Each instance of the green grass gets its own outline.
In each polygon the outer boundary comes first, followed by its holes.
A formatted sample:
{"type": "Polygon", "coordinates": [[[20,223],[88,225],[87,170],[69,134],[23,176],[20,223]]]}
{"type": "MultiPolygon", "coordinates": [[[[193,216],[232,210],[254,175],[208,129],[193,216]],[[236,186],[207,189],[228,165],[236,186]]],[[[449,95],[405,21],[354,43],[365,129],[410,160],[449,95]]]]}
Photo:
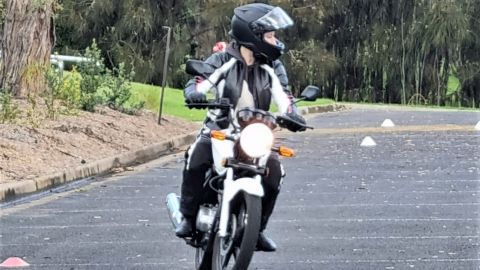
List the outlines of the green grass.
{"type": "Polygon", "coordinates": [[[317,99],[316,101],[310,102],[300,101],[302,102],[297,103],[297,106],[301,107],[306,106],[311,106],[324,105],[328,105],[336,103],[333,100],[329,99],[317,99]]]}
{"type": "MultiPolygon", "coordinates": [[[[185,105],[183,94],[183,91],[171,88],[165,88],[164,99],[162,111],[162,115],[171,115],[194,121],[202,121],[205,117],[206,113],[204,110],[188,109],[185,105]]],[[[160,99],[161,87],[137,83],[132,83],[132,100],[138,100],[145,101],[145,108],[158,113],[159,109],[160,99]]]]}
{"type": "MultiPolygon", "coordinates": [[[[336,103],[333,100],[329,99],[317,99],[316,101],[310,102],[301,101],[297,103],[297,107],[313,106],[322,105],[328,105],[336,103]]],[[[277,112],[277,108],[275,104],[272,104],[270,111],[275,112],[277,112]]]]}
{"type": "Polygon", "coordinates": [[[452,94],[456,92],[457,92],[460,87],[460,83],[459,79],[455,76],[454,75],[450,75],[448,79],[447,88],[447,96],[452,94]]]}
{"type": "MultiPolygon", "coordinates": [[[[167,115],[171,115],[194,121],[203,121],[206,115],[206,110],[188,109],[185,104],[182,90],[170,88],[165,88],[163,108],[162,109],[162,114],[167,115]]],[[[132,101],[145,101],[145,108],[152,111],[157,112],[159,111],[160,95],[161,87],[137,83],[132,83],[132,101]]],[[[335,103],[329,99],[319,99],[314,102],[300,102],[296,105],[301,106],[326,105],[335,103]]],[[[271,111],[276,111],[276,107],[272,105],[271,111]]]]}

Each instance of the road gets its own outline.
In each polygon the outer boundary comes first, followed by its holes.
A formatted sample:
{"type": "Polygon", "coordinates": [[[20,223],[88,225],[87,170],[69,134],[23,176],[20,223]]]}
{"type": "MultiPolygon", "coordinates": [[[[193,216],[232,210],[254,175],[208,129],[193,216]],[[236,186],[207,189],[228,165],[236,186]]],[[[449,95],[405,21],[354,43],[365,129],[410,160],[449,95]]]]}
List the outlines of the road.
{"type": "MultiPolygon", "coordinates": [[[[472,129],[480,119],[480,112],[468,112],[409,110],[362,107],[346,111],[308,116],[308,122],[317,128],[302,134],[279,133],[280,142],[296,149],[297,157],[283,161],[287,173],[278,202],[267,231],[280,247],[276,253],[256,253],[250,269],[480,269],[479,242],[480,132],[472,129]],[[364,136],[371,136],[377,145],[373,147],[359,147],[364,136]],[[390,118],[398,127],[388,129],[379,127],[385,118],[390,118]]],[[[179,191],[182,162],[182,155],[178,154],[111,177],[92,180],[86,185],[65,192],[53,193],[38,199],[32,199],[20,205],[3,205],[0,221],[0,261],[12,256],[21,257],[31,265],[27,269],[193,269],[194,251],[174,236],[164,205],[165,194],[179,191]]]]}

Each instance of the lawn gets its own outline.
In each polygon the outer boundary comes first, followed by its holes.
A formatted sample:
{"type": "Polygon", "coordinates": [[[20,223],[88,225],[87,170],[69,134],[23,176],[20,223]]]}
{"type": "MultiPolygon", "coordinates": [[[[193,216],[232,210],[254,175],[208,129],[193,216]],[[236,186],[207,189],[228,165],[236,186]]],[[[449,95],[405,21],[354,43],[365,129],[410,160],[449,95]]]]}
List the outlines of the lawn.
{"type": "MultiPolygon", "coordinates": [[[[177,116],[183,118],[194,121],[202,121],[205,117],[206,112],[202,110],[198,110],[194,109],[190,110],[185,105],[183,94],[183,91],[177,89],[169,88],[165,88],[164,99],[162,111],[162,114],[177,116]]],[[[158,112],[159,110],[161,87],[137,83],[132,83],[132,99],[137,100],[145,101],[145,108],[152,111],[158,112]]]]}

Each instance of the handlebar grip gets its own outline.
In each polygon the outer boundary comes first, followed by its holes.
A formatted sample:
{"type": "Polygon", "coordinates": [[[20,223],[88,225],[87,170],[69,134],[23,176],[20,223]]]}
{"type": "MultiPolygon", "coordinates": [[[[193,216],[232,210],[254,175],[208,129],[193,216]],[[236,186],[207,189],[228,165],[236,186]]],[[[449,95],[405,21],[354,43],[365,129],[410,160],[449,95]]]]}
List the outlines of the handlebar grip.
{"type": "Polygon", "coordinates": [[[228,99],[221,99],[217,100],[208,100],[207,102],[197,103],[188,103],[184,105],[190,109],[194,109],[192,108],[199,109],[229,109],[233,106],[229,103],[228,99]]]}
{"type": "MultiPolygon", "coordinates": [[[[281,127],[286,128],[290,130],[294,127],[301,127],[305,129],[314,129],[314,127],[306,125],[288,117],[284,116],[277,116],[277,122],[281,127]]],[[[303,130],[297,130],[300,131],[305,131],[303,130]]]]}
{"type": "Polygon", "coordinates": [[[188,103],[184,105],[190,109],[207,109],[208,107],[208,103],[188,103]]]}

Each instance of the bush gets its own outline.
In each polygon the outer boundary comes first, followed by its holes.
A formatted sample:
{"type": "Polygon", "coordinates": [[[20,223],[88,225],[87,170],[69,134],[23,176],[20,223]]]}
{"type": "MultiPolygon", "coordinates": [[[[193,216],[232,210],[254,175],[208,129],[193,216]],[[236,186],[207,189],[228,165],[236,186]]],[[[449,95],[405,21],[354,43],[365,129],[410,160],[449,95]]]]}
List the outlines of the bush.
{"type": "Polygon", "coordinates": [[[4,124],[5,123],[13,122],[17,117],[19,114],[19,110],[17,105],[12,102],[12,96],[10,92],[9,91],[1,90],[0,93],[0,123],[4,124]]]}
{"type": "Polygon", "coordinates": [[[81,100],[82,102],[81,95],[81,85],[82,77],[80,73],[74,68],[71,72],[65,73],[63,78],[62,85],[60,90],[59,97],[62,101],[65,108],[64,113],[69,114],[73,113],[77,109],[81,107],[81,100]]]}
{"type": "Polygon", "coordinates": [[[144,103],[140,102],[129,104],[128,101],[130,98],[132,88],[130,82],[134,75],[133,71],[127,72],[124,63],[120,63],[118,68],[114,68],[112,72],[103,65],[104,60],[101,56],[101,52],[98,48],[94,39],[91,46],[87,48],[84,56],[90,60],[79,65],[79,71],[81,75],[80,92],[80,103],[82,109],[93,112],[96,105],[104,104],[115,110],[130,114],[134,114],[144,106],[144,103]]]}
{"type": "Polygon", "coordinates": [[[48,87],[41,95],[44,101],[47,108],[47,115],[49,119],[55,119],[58,109],[56,106],[56,100],[58,99],[61,88],[63,84],[63,78],[54,68],[50,67],[45,69],[44,74],[45,79],[48,87]]]}
{"type": "Polygon", "coordinates": [[[105,104],[111,108],[128,114],[135,114],[136,112],[144,107],[144,102],[139,102],[129,103],[132,91],[132,86],[130,82],[134,75],[134,71],[126,72],[124,63],[120,63],[119,68],[114,68],[113,75],[111,72],[106,78],[103,90],[105,97],[105,104]]]}
{"type": "Polygon", "coordinates": [[[98,95],[97,91],[102,85],[104,81],[104,76],[108,71],[103,63],[104,59],[102,58],[100,49],[97,46],[95,40],[93,40],[92,45],[86,48],[86,52],[84,56],[90,60],[81,63],[78,67],[80,74],[81,72],[82,79],[80,84],[81,96],[80,101],[82,109],[87,111],[94,112],[96,105],[102,104],[102,98],[98,95]]]}

